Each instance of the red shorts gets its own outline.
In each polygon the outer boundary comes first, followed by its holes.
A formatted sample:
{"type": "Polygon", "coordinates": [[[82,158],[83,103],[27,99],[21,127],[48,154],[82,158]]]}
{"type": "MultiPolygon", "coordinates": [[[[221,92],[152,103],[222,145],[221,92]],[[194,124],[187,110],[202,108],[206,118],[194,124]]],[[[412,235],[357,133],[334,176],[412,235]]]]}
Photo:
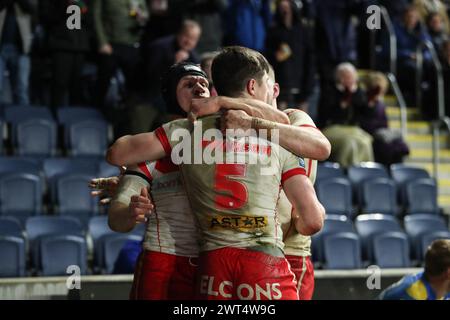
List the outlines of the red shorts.
{"type": "Polygon", "coordinates": [[[191,300],[195,298],[195,289],[197,266],[197,258],[185,257],[151,251],[143,250],[137,262],[135,270],[133,284],[130,295],[130,300],[191,300]]]}
{"type": "Polygon", "coordinates": [[[261,252],[237,248],[224,248],[201,253],[199,263],[200,261],[198,284],[199,298],[209,300],[298,300],[298,297],[294,275],[290,270],[289,264],[285,258],[276,257],[261,252]]]}
{"type": "Polygon", "coordinates": [[[290,264],[292,272],[295,274],[297,282],[297,287],[300,300],[311,300],[313,295],[314,289],[314,269],[312,261],[310,256],[306,257],[298,256],[286,255],[286,258],[290,264]]]}

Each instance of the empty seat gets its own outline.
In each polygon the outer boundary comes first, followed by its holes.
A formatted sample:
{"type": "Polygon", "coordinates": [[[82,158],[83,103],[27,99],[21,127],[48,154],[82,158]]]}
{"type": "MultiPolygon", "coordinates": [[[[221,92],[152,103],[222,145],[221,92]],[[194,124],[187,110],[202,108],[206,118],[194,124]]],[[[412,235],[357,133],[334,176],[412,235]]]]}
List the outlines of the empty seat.
{"type": "Polygon", "coordinates": [[[69,143],[68,147],[72,156],[87,156],[102,157],[105,155],[108,144],[108,131],[107,122],[100,120],[85,120],[69,124],[67,129],[69,133],[69,143]]]}
{"type": "Polygon", "coordinates": [[[327,215],[324,221],[323,229],[312,237],[312,252],[314,260],[323,263],[324,261],[324,255],[323,238],[331,234],[342,232],[354,232],[352,224],[350,220],[346,216],[342,215],[327,215]]]}
{"type": "Polygon", "coordinates": [[[396,186],[394,182],[387,178],[373,178],[375,179],[370,179],[362,183],[362,211],[365,213],[379,213],[386,214],[395,215],[397,211],[396,190],[396,186]]]}
{"type": "Polygon", "coordinates": [[[113,273],[114,265],[118,257],[121,250],[127,241],[142,241],[142,237],[136,235],[124,234],[114,233],[116,234],[107,235],[103,236],[100,241],[101,243],[103,255],[103,263],[102,268],[105,273],[109,274],[113,273]]]}
{"type": "Polygon", "coordinates": [[[54,121],[46,119],[31,119],[24,121],[17,122],[17,140],[14,139],[14,144],[16,149],[15,153],[19,155],[32,156],[39,156],[43,157],[48,156],[54,156],[56,152],[57,136],[57,129],[56,124],[54,121]]]}
{"type": "Polygon", "coordinates": [[[318,198],[326,210],[326,214],[341,214],[345,215],[350,216],[352,212],[352,191],[350,182],[344,178],[332,178],[321,181],[318,181],[316,185],[317,194],[318,198]]]}
{"type": "Polygon", "coordinates": [[[7,216],[5,217],[0,217],[0,236],[8,236],[23,237],[23,231],[24,231],[21,223],[19,219],[12,217],[7,216]]]}
{"type": "Polygon", "coordinates": [[[390,168],[391,172],[391,176],[397,185],[397,190],[400,202],[403,205],[405,205],[406,192],[405,187],[407,182],[417,179],[424,178],[430,178],[429,174],[425,169],[413,166],[406,164],[392,164],[390,168]]]}
{"type": "Polygon", "coordinates": [[[422,214],[411,215],[405,216],[404,220],[404,224],[405,230],[409,237],[410,237],[413,255],[415,258],[420,260],[422,257],[422,239],[424,235],[434,232],[441,231],[448,231],[446,224],[443,218],[436,215],[422,214]]]}
{"type": "Polygon", "coordinates": [[[42,213],[42,183],[40,177],[36,175],[27,173],[9,173],[0,175],[0,203],[1,213],[4,215],[9,215],[17,217],[19,220],[23,221],[30,216],[36,215],[42,213]]]}
{"type": "Polygon", "coordinates": [[[421,178],[410,181],[406,183],[406,193],[407,213],[410,214],[420,213],[439,214],[439,208],[437,202],[437,188],[436,184],[434,180],[430,178],[421,178]]]}
{"type": "Polygon", "coordinates": [[[341,232],[343,233],[338,233],[332,234],[324,238],[324,253],[326,262],[323,268],[330,269],[357,269],[361,267],[361,248],[358,236],[353,233],[341,232]]]}
{"type": "Polygon", "coordinates": [[[317,182],[331,178],[345,178],[344,170],[340,167],[339,163],[331,162],[322,162],[324,163],[319,163],[317,171],[317,175],[316,180],[317,182]]]}
{"type": "Polygon", "coordinates": [[[12,106],[4,109],[4,118],[6,122],[15,124],[22,121],[32,119],[42,119],[53,120],[53,116],[49,108],[44,107],[32,106],[12,106]]]}
{"type": "Polygon", "coordinates": [[[98,171],[98,163],[92,159],[72,158],[49,158],[44,160],[43,164],[43,168],[46,178],[50,180],[56,176],[71,173],[81,173],[89,175],[96,176],[98,171]]]}
{"type": "Polygon", "coordinates": [[[84,236],[84,232],[82,224],[78,220],[68,217],[40,216],[38,216],[40,217],[32,217],[27,219],[26,224],[26,232],[29,240],[33,264],[36,268],[39,268],[39,246],[40,240],[48,236],[61,235],[67,235],[84,236]]]}
{"type": "Polygon", "coordinates": [[[6,236],[0,236],[0,277],[18,277],[25,276],[26,271],[26,260],[25,245],[25,241],[22,237],[6,236]]]}
{"type": "Polygon", "coordinates": [[[77,107],[74,106],[70,107],[64,107],[58,108],[57,113],[57,117],[58,123],[63,124],[61,125],[66,125],[70,123],[79,121],[83,120],[98,119],[104,119],[103,115],[98,109],[86,107],[77,107]]]}
{"type": "Polygon", "coordinates": [[[365,214],[357,216],[355,223],[356,230],[360,237],[363,251],[363,258],[372,261],[374,260],[373,253],[373,241],[374,237],[380,234],[393,231],[398,232],[403,232],[397,220],[393,216],[380,214],[365,214]]]}
{"type": "Polygon", "coordinates": [[[373,162],[364,162],[357,165],[353,165],[348,168],[348,177],[352,185],[353,191],[355,196],[354,200],[360,205],[362,205],[362,189],[363,183],[369,180],[377,178],[389,178],[389,176],[386,168],[381,164],[373,162]]]}
{"type": "Polygon", "coordinates": [[[89,224],[88,230],[93,242],[94,252],[94,271],[99,272],[102,266],[103,256],[101,247],[99,243],[101,238],[106,235],[115,233],[111,230],[108,224],[108,216],[95,216],[90,219],[89,224]]]}
{"type": "Polygon", "coordinates": [[[66,235],[57,235],[55,236],[48,236],[41,239],[40,244],[40,255],[41,275],[48,276],[67,275],[67,268],[72,265],[79,266],[81,274],[87,274],[87,247],[85,238],[80,236],[66,235]]]}
{"type": "Polygon", "coordinates": [[[107,177],[118,176],[120,173],[119,167],[110,165],[110,164],[103,160],[99,162],[98,176],[101,177],[107,177]]]}
{"type": "Polygon", "coordinates": [[[411,263],[409,256],[410,250],[409,242],[407,237],[405,233],[399,232],[384,232],[386,233],[379,234],[374,237],[373,245],[374,255],[374,263],[382,268],[403,268],[410,267],[411,263]]]}
{"type": "Polygon", "coordinates": [[[18,172],[23,173],[30,173],[40,175],[42,170],[40,161],[36,160],[28,159],[21,157],[0,157],[0,173],[18,172]]]}
{"type": "Polygon", "coordinates": [[[86,211],[92,213],[96,213],[98,209],[97,199],[91,196],[88,185],[93,176],[82,174],[78,174],[69,174],[56,177],[56,199],[58,206],[58,213],[73,212],[79,212],[86,211]]]}

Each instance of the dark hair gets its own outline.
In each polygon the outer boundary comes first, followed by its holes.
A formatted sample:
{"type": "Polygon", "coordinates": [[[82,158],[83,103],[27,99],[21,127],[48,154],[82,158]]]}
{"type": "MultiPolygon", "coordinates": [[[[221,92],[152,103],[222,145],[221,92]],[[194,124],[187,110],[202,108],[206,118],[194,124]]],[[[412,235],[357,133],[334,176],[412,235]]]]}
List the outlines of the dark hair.
{"type": "Polygon", "coordinates": [[[233,97],[239,96],[244,91],[249,80],[254,79],[260,83],[265,73],[269,73],[269,64],[264,56],[258,52],[248,48],[236,46],[225,47],[214,59],[212,66],[212,77],[218,94],[233,97]]]}
{"type": "Polygon", "coordinates": [[[425,275],[430,276],[437,276],[441,275],[445,272],[450,268],[450,240],[439,239],[432,242],[425,255],[425,275]]]}

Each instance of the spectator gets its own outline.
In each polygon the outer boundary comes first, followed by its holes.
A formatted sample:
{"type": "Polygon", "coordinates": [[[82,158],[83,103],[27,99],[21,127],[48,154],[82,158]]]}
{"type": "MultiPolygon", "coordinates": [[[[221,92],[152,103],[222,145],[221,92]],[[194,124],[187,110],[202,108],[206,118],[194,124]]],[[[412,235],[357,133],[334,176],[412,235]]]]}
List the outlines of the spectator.
{"type": "MultiPolygon", "coordinates": [[[[12,92],[13,104],[25,105],[29,105],[29,88],[30,66],[30,60],[29,55],[32,43],[32,15],[36,10],[36,3],[31,0],[2,0],[0,3],[0,92],[2,96],[4,95],[4,74],[7,69],[9,73],[12,92]]],[[[0,97],[2,101],[3,97],[0,97]]]]}
{"type": "Polygon", "coordinates": [[[219,50],[222,44],[222,40],[223,36],[222,31],[222,24],[221,15],[227,6],[227,0],[197,0],[193,1],[179,0],[172,0],[170,3],[170,10],[176,15],[180,15],[185,19],[190,19],[198,22],[202,30],[202,35],[197,46],[197,50],[200,54],[213,51],[219,50]]]}
{"type": "Polygon", "coordinates": [[[90,0],[84,0],[83,2],[71,0],[41,0],[41,5],[40,9],[41,21],[47,31],[48,39],[48,44],[52,62],[51,101],[52,108],[70,105],[79,105],[83,104],[82,97],[82,83],[81,78],[86,55],[90,49],[91,29],[92,25],[88,15],[89,11],[90,0]],[[67,7],[74,4],[80,7],[81,15],[81,29],[77,29],[71,30],[66,27],[67,15],[66,13],[67,7]]]}
{"type": "Polygon", "coordinates": [[[427,18],[426,24],[431,38],[434,46],[438,53],[443,44],[447,39],[448,38],[448,34],[444,31],[444,27],[441,15],[437,13],[431,13],[427,18]]]}
{"type": "Polygon", "coordinates": [[[428,16],[433,13],[438,13],[441,18],[444,26],[444,31],[449,34],[450,30],[450,24],[446,6],[442,1],[438,0],[414,0],[413,4],[417,8],[421,21],[425,22],[428,16]]]}
{"type": "Polygon", "coordinates": [[[444,77],[444,89],[445,95],[446,111],[446,115],[450,117],[450,40],[448,40],[443,43],[441,50],[441,60],[443,69],[444,77]]]}
{"type": "Polygon", "coordinates": [[[150,14],[150,18],[146,26],[144,36],[143,43],[150,43],[156,39],[175,33],[179,29],[180,21],[180,17],[174,14],[171,8],[171,4],[172,0],[148,0],[148,5],[150,14]]]}
{"type": "MultiPolygon", "coordinates": [[[[397,39],[398,63],[398,77],[399,83],[403,91],[408,104],[413,106],[415,101],[416,81],[415,82],[417,68],[416,63],[417,58],[416,55],[417,48],[419,44],[426,41],[431,42],[431,38],[419,21],[419,17],[416,7],[410,6],[404,12],[402,23],[394,22],[394,27],[397,39]]],[[[424,50],[423,63],[425,79],[429,79],[431,70],[431,55],[428,50],[424,50]]]]}
{"type": "Polygon", "coordinates": [[[385,110],[386,106],[383,100],[385,94],[388,88],[388,81],[382,72],[373,72],[368,77],[366,85],[368,102],[368,105],[371,111],[361,115],[361,128],[371,134],[374,139],[373,145],[375,161],[388,166],[394,163],[402,162],[404,157],[409,154],[409,150],[408,146],[403,139],[399,130],[388,129],[388,122],[385,110]]]}
{"type": "Polygon", "coordinates": [[[104,101],[111,79],[119,66],[125,77],[127,92],[130,93],[135,86],[133,82],[136,78],[136,68],[139,64],[140,54],[139,48],[141,39],[142,30],[148,18],[148,12],[145,0],[117,0],[113,1],[101,0],[93,0],[92,6],[94,23],[98,42],[98,51],[99,51],[97,103],[100,107],[105,108],[104,101]]]}
{"type": "Polygon", "coordinates": [[[306,109],[305,103],[312,92],[314,84],[314,70],[313,53],[310,28],[306,25],[302,24],[299,9],[293,1],[285,0],[281,0],[277,2],[274,24],[269,30],[267,40],[267,56],[275,71],[281,91],[281,93],[278,99],[280,109],[293,108],[297,108],[306,109]]]}
{"type": "Polygon", "coordinates": [[[247,47],[258,51],[263,52],[266,38],[266,31],[269,27],[271,23],[271,15],[270,0],[228,0],[229,4],[224,16],[224,45],[237,45],[247,47]]]}
{"type": "Polygon", "coordinates": [[[368,105],[365,93],[358,86],[357,82],[358,78],[356,70],[352,64],[348,63],[341,63],[336,70],[336,83],[334,87],[322,93],[319,114],[321,117],[321,125],[325,126],[323,133],[331,143],[332,149],[332,153],[330,159],[339,163],[345,167],[365,161],[373,161],[372,138],[367,132],[360,128],[360,121],[362,116],[371,112],[368,105]]]}
{"type": "Polygon", "coordinates": [[[161,78],[165,70],[168,70],[171,65],[184,61],[197,63],[201,62],[195,49],[199,40],[201,33],[201,28],[197,22],[190,20],[185,20],[176,34],[157,39],[148,45],[145,49],[146,71],[149,81],[150,88],[147,88],[153,101],[154,106],[161,111],[176,115],[181,115],[180,110],[169,108],[167,111],[160,95],[161,82],[161,78]]]}

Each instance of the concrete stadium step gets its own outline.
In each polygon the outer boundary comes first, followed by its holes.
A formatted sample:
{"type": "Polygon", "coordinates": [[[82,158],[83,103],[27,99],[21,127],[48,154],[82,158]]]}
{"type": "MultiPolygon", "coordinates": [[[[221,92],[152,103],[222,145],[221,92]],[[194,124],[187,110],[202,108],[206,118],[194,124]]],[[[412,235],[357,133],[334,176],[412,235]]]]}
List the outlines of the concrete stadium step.
{"type": "MultiPolygon", "coordinates": [[[[421,148],[425,149],[429,148],[431,149],[433,145],[433,136],[430,134],[407,134],[406,137],[406,141],[412,150],[412,148],[421,148]]],[[[442,135],[439,138],[439,145],[440,149],[442,149],[448,147],[448,141],[446,137],[442,135]]]]}
{"type": "Polygon", "coordinates": [[[391,106],[397,106],[398,104],[397,97],[396,99],[395,95],[386,95],[384,98],[384,103],[385,101],[386,105],[391,106]]]}
{"type": "Polygon", "coordinates": [[[450,178],[443,178],[439,177],[438,182],[438,191],[439,195],[450,195],[450,178]]]}
{"type": "Polygon", "coordinates": [[[444,209],[444,212],[448,214],[450,211],[450,195],[439,195],[438,198],[438,205],[444,209]]]}
{"type": "MultiPolygon", "coordinates": [[[[396,106],[388,106],[386,109],[386,114],[389,120],[400,120],[401,118],[400,108],[396,106]]],[[[421,116],[419,110],[414,108],[408,108],[406,109],[407,119],[410,120],[419,120],[421,116]]]]}
{"type": "MultiPolygon", "coordinates": [[[[432,159],[433,156],[431,148],[424,149],[414,148],[410,150],[410,154],[408,158],[408,160],[412,160],[420,162],[421,161],[429,161],[431,162],[433,158],[432,159]]],[[[450,163],[450,150],[448,149],[443,149],[439,151],[439,159],[441,162],[450,163]]]]}
{"type": "MultiPolygon", "coordinates": [[[[408,121],[407,126],[407,133],[416,134],[427,134],[431,133],[430,124],[429,122],[423,121],[408,121]]],[[[395,129],[401,129],[401,127],[400,120],[389,120],[388,123],[389,123],[389,127],[395,129]]]]}

